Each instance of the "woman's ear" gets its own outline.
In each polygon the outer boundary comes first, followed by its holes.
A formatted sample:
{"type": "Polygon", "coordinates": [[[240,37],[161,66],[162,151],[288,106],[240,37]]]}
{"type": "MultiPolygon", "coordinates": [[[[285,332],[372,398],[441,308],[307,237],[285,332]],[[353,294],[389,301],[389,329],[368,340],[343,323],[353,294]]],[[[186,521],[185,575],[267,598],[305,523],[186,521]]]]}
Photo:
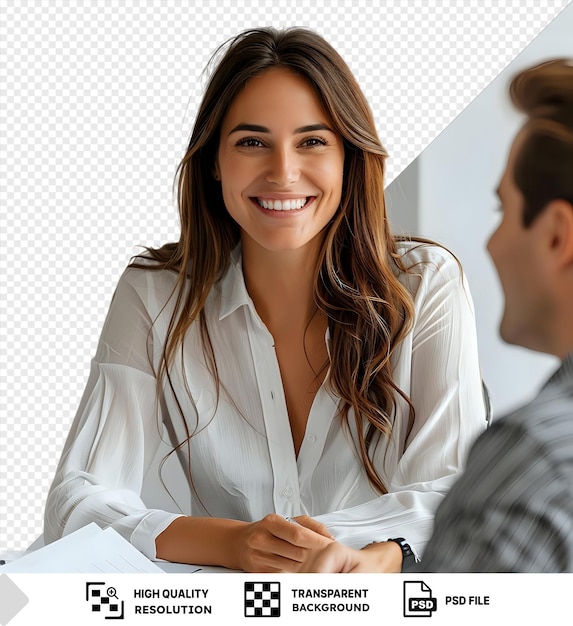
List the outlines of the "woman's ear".
{"type": "Polygon", "coordinates": [[[215,180],[220,181],[220,174],[219,169],[218,162],[216,161],[212,169],[212,173],[215,180]]]}

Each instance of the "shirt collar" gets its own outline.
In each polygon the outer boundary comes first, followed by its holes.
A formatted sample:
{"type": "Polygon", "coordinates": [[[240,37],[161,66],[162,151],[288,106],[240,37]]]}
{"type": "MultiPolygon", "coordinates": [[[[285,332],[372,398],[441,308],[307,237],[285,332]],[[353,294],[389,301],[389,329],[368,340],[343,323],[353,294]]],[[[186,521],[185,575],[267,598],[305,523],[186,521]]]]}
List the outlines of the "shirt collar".
{"type": "MultiPolygon", "coordinates": [[[[256,321],[260,320],[246,287],[242,267],[242,250],[240,241],[232,251],[229,266],[223,275],[220,282],[220,297],[219,320],[223,320],[242,306],[247,306],[256,321]]],[[[331,356],[331,337],[329,328],[327,327],[325,335],[325,341],[329,359],[331,356]]]]}
{"type": "Polygon", "coordinates": [[[229,265],[220,282],[220,290],[221,295],[219,313],[219,320],[222,320],[241,307],[246,305],[250,308],[254,306],[246,288],[242,267],[242,250],[240,242],[232,251],[229,265]]]}
{"type": "Polygon", "coordinates": [[[560,367],[553,375],[549,380],[547,384],[559,384],[565,382],[573,382],[573,351],[564,359],[560,367]]]}

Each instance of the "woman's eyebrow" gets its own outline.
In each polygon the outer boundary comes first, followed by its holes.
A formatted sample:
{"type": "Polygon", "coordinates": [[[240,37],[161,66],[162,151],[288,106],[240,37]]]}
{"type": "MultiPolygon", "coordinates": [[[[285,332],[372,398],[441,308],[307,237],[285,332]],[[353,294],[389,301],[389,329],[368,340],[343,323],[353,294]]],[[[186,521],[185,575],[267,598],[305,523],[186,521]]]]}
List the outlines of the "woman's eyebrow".
{"type": "Polygon", "coordinates": [[[265,133],[270,133],[270,129],[259,125],[243,123],[239,124],[229,131],[229,135],[235,132],[242,131],[258,132],[265,133]]]}
{"type": "Polygon", "coordinates": [[[330,132],[334,132],[329,126],[323,123],[316,123],[318,124],[307,125],[296,129],[295,134],[325,130],[330,132]]]}
{"type": "MultiPolygon", "coordinates": [[[[271,133],[270,129],[266,127],[254,124],[242,123],[236,126],[229,131],[229,136],[235,132],[244,131],[266,133],[271,133]]],[[[308,125],[295,129],[294,134],[298,134],[323,130],[334,132],[329,126],[323,123],[314,124],[308,125]]]]}

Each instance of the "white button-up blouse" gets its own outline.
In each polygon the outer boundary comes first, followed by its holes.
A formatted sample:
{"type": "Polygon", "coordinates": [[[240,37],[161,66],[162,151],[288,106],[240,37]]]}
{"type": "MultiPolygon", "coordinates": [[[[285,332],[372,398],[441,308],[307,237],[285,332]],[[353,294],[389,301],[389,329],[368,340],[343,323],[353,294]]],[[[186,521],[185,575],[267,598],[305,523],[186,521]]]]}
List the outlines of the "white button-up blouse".
{"type": "Polygon", "coordinates": [[[417,417],[407,441],[408,406],[399,398],[391,439],[379,442],[374,455],[375,464],[390,493],[381,496],[372,489],[353,443],[354,426],[344,427],[338,411],[339,400],[328,386],[328,375],[315,397],[298,457],[294,450],[280,372],[271,335],[262,322],[245,287],[239,246],[234,252],[227,272],[211,291],[204,310],[221,385],[219,395],[203,351],[199,323],[192,324],[170,371],[175,397],[167,384],[159,400],[155,377],[173,308],[174,272],[127,268],[117,286],[92,365],[90,376],[49,493],[45,513],[45,539],[50,542],[91,522],[114,528],[149,558],[155,558],[155,538],[180,514],[255,521],[272,512],[287,516],[307,514],[325,523],[336,538],[355,547],[397,535],[405,537],[419,554],[430,534],[435,509],[460,472],[470,445],[486,426],[472,301],[461,269],[451,254],[436,245],[399,244],[410,271],[399,278],[412,295],[415,307],[415,325],[393,355],[394,382],[412,399],[417,417]],[[182,441],[191,433],[190,440],[170,455],[173,440],[182,441]],[[187,422],[184,427],[177,401],[187,422]]]}

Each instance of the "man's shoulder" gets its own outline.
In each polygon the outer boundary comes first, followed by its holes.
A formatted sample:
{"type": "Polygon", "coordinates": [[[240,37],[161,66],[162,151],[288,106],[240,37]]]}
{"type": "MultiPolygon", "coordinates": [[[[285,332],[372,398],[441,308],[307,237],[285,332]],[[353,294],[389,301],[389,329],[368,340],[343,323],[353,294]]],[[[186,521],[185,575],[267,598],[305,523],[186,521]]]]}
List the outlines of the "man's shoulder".
{"type": "Polygon", "coordinates": [[[500,433],[511,431],[520,433],[522,437],[535,441],[546,455],[551,456],[555,454],[573,461],[573,378],[563,378],[557,382],[546,385],[533,400],[499,420],[499,423],[492,428],[492,436],[496,430],[500,433]]]}

